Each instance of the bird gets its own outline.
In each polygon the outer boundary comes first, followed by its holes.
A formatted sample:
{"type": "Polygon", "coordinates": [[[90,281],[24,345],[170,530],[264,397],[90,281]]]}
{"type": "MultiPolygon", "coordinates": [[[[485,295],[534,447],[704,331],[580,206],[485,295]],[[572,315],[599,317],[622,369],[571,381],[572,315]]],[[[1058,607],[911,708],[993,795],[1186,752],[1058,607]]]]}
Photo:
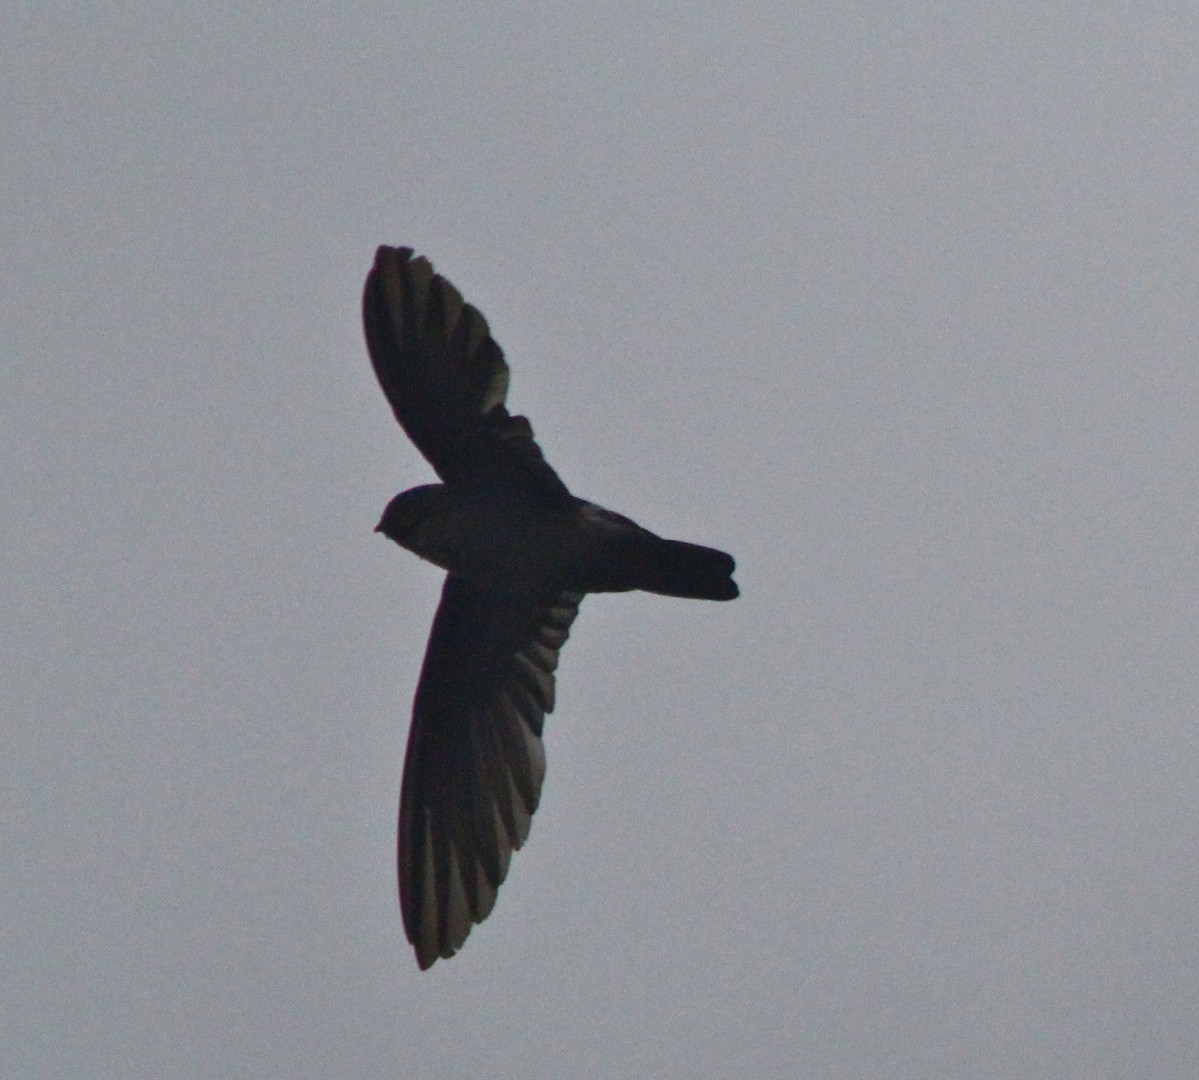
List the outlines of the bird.
{"type": "Polygon", "coordinates": [[[542,454],[527,418],[507,411],[508,365],[484,318],[430,262],[407,247],[379,246],[362,296],[366,345],[378,382],[400,425],[442,481],[401,492],[389,502],[375,531],[447,572],[416,688],[401,782],[397,850],[400,907],[403,925],[421,971],[457,952],[474,926],[490,915],[513,853],[526,841],[547,770],[542,735],[545,715],[555,708],[555,669],[585,593],[639,590],[675,597],[727,601],[738,596],[733,557],[715,549],[660,537],[623,516],[572,495],[542,454]]]}

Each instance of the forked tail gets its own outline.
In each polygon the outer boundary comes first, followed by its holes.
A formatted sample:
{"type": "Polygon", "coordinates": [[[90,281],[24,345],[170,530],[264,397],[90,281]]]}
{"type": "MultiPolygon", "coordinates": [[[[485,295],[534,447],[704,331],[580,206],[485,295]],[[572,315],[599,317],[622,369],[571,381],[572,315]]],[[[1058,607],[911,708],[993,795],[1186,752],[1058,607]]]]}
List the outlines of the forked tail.
{"type": "Polygon", "coordinates": [[[735,567],[734,558],[723,551],[684,542],[655,538],[655,543],[643,545],[639,553],[639,571],[637,588],[662,595],[686,598],[717,600],[730,600],[739,596],[739,590],[731,575],[735,567]]]}

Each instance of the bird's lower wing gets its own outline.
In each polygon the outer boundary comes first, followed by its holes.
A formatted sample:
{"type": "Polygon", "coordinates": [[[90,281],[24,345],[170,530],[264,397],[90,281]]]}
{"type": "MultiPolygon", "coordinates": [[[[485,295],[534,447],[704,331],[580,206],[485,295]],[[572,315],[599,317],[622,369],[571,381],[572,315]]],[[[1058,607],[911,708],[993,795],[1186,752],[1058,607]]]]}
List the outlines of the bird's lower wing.
{"type": "Polygon", "coordinates": [[[550,597],[527,597],[489,592],[452,573],[446,579],[419,681],[405,761],[400,807],[398,858],[401,907],[405,929],[422,969],[460,948],[472,926],[490,914],[498,887],[506,875],[510,856],[526,839],[546,770],[541,736],[544,717],[554,706],[554,670],[582,596],[567,592],[550,597]]]}

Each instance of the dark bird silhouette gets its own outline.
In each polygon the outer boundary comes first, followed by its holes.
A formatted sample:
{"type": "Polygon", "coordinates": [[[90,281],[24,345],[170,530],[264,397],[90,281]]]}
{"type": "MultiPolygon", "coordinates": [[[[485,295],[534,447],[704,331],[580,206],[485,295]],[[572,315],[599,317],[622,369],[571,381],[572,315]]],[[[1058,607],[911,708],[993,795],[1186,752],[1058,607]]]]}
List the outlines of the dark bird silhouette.
{"type": "Polygon", "coordinates": [[[422,970],[457,951],[473,926],[490,913],[513,851],[525,842],[544,778],[543,720],[554,707],[554,670],[584,593],[639,589],[675,597],[728,600],[738,596],[732,557],[718,550],[658,537],[626,518],[573,496],[543,457],[526,417],[510,415],[505,406],[509,370],[483,316],[411,249],[383,246],[366,280],[363,307],[366,341],[377,378],[400,424],[443,481],[403,492],[389,503],[376,531],[448,571],[416,690],[400,798],[398,853],[400,901],[404,927],[422,970]]]}

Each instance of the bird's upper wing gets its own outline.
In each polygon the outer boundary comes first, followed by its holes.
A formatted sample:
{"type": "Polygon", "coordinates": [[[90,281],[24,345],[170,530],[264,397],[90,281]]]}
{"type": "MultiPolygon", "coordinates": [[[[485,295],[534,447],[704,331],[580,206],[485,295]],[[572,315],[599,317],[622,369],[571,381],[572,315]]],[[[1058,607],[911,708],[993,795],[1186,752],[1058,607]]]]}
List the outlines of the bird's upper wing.
{"type": "Polygon", "coordinates": [[[401,426],[447,484],[484,484],[557,499],[569,499],[568,491],[541,453],[526,417],[509,415],[505,406],[509,370],[481,312],[463,300],[457,289],[410,249],[381,246],[364,286],[363,311],[367,347],[379,382],[401,426]]]}
{"type": "Polygon", "coordinates": [[[566,592],[545,599],[487,592],[461,576],[447,575],[418,685],[405,760],[400,806],[398,863],[403,924],[422,970],[461,947],[472,926],[489,915],[512,854],[526,840],[546,769],[541,737],[544,717],[554,706],[554,671],[582,595],[566,592]]]}

